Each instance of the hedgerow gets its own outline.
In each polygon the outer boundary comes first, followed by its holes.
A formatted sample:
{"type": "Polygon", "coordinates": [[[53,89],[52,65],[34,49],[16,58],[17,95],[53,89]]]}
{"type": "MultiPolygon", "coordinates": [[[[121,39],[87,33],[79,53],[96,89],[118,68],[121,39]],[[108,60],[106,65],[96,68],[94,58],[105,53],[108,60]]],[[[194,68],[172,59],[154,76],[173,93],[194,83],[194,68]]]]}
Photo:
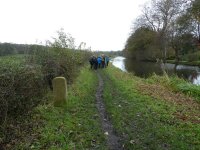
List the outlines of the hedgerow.
{"type": "Polygon", "coordinates": [[[72,47],[68,47],[69,44],[66,44],[63,48],[62,44],[68,40],[68,39],[63,32],[61,36],[53,42],[43,47],[35,45],[31,52],[24,55],[8,56],[4,57],[0,57],[0,135],[4,138],[0,138],[0,143],[5,137],[6,132],[5,131],[9,119],[16,120],[18,116],[20,116],[29,112],[43,100],[42,97],[46,95],[50,88],[52,91],[52,80],[54,77],[61,76],[65,77],[69,86],[78,74],[80,68],[86,61],[91,54],[91,52],[86,50],[82,50],[72,49],[72,47]]]}

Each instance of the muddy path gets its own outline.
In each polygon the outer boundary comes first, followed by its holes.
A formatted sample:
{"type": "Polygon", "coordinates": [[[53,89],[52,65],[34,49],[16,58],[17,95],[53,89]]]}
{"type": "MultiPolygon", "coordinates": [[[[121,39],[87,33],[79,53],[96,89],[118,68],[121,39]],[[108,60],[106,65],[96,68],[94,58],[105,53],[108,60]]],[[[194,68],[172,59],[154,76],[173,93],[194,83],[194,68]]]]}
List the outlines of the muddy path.
{"type": "Polygon", "coordinates": [[[104,81],[100,73],[97,70],[97,74],[99,82],[99,83],[96,94],[96,105],[99,112],[101,123],[102,128],[104,133],[107,137],[107,144],[110,150],[121,150],[123,149],[120,143],[120,139],[116,134],[113,128],[113,126],[110,120],[109,119],[103,100],[103,89],[104,81]]]}

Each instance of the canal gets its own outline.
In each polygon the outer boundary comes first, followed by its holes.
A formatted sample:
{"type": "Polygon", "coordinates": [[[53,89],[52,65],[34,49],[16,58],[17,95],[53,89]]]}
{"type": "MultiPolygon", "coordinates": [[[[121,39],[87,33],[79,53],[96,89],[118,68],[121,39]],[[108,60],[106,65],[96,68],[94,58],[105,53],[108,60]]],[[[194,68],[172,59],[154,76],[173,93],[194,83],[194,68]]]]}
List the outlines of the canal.
{"type": "Polygon", "coordinates": [[[199,85],[200,85],[200,68],[197,66],[178,65],[167,63],[166,64],[160,63],[150,62],[138,61],[134,61],[130,59],[127,59],[123,57],[119,56],[120,57],[115,57],[115,58],[111,60],[112,64],[116,67],[121,69],[123,71],[127,72],[134,73],[134,75],[141,77],[146,78],[150,76],[154,73],[155,73],[158,75],[162,75],[164,70],[170,76],[175,74],[179,77],[187,80],[194,84],[199,85]]]}

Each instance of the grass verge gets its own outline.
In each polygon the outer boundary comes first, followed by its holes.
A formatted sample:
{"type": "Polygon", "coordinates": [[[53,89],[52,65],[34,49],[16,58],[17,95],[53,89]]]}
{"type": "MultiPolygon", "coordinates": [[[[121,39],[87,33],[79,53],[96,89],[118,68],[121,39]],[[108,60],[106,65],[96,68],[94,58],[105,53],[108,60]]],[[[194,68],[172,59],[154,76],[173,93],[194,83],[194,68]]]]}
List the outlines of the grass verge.
{"type": "Polygon", "coordinates": [[[80,73],[78,78],[75,83],[69,88],[68,93],[68,100],[67,104],[63,108],[55,107],[54,108],[52,104],[42,105],[39,106],[35,109],[33,117],[36,122],[42,122],[34,127],[32,134],[26,137],[23,142],[17,145],[17,149],[46,149],[50,150],[67,149],[71,150],[72,149],[103,149],[107,149],[105,140],[105,136],[102,131],[100,125],[100,119],[96,108],[95,101],[95,96],[97,85],[98,80],[96,74],[88,69],[89,68],[84,68],[80,73]],[[34,135],[38,135],[36,139],[34,135]]]}
{"type": "Polygon", "coordinates": [[[121,136],[123,140],[123,144],[125,149],[154,149],[152,150],[161,149],[199,149],[200,145],[200,130],[199,115],[200,111],[199,108],[199,104],[195,100],[188,96],[188,98],[183,94],[181,92],[177,94],[169,85],[168,87],[161,84],[136,77],[130,74],[124,73],[114,67],[110,67],[103,71],[102,74],[105,82],[104,91],[104,97],[106,108],[113,123],[115,129],[117,133],[121,136]],[[187,100],[189,99],[191,107],[187,105],[187,100]],[[178,102],[183,96],[184,100],[178,102]]]}

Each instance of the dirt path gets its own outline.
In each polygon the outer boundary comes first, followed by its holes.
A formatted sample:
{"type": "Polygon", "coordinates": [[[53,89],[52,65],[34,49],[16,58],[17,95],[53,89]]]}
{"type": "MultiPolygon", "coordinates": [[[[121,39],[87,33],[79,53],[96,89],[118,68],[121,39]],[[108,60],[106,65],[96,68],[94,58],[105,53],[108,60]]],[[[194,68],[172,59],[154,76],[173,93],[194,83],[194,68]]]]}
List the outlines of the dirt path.
{"type": "Polygon", "coordinates": [[[100,116],[102,128],[104,132],[107,137],[107,143],[110,150],[121,150],[123,149],[121,145],[120,144],[120,138],[115,134],[112,123],[110,121],[106,112],[105,106],[103,102],[103,85],[104,83],[102,78],[98,71],[97,70],[97,74],[99,81],[99,85],[96,93],[96,97],[97,105],[96,103],[100,116]]]}

